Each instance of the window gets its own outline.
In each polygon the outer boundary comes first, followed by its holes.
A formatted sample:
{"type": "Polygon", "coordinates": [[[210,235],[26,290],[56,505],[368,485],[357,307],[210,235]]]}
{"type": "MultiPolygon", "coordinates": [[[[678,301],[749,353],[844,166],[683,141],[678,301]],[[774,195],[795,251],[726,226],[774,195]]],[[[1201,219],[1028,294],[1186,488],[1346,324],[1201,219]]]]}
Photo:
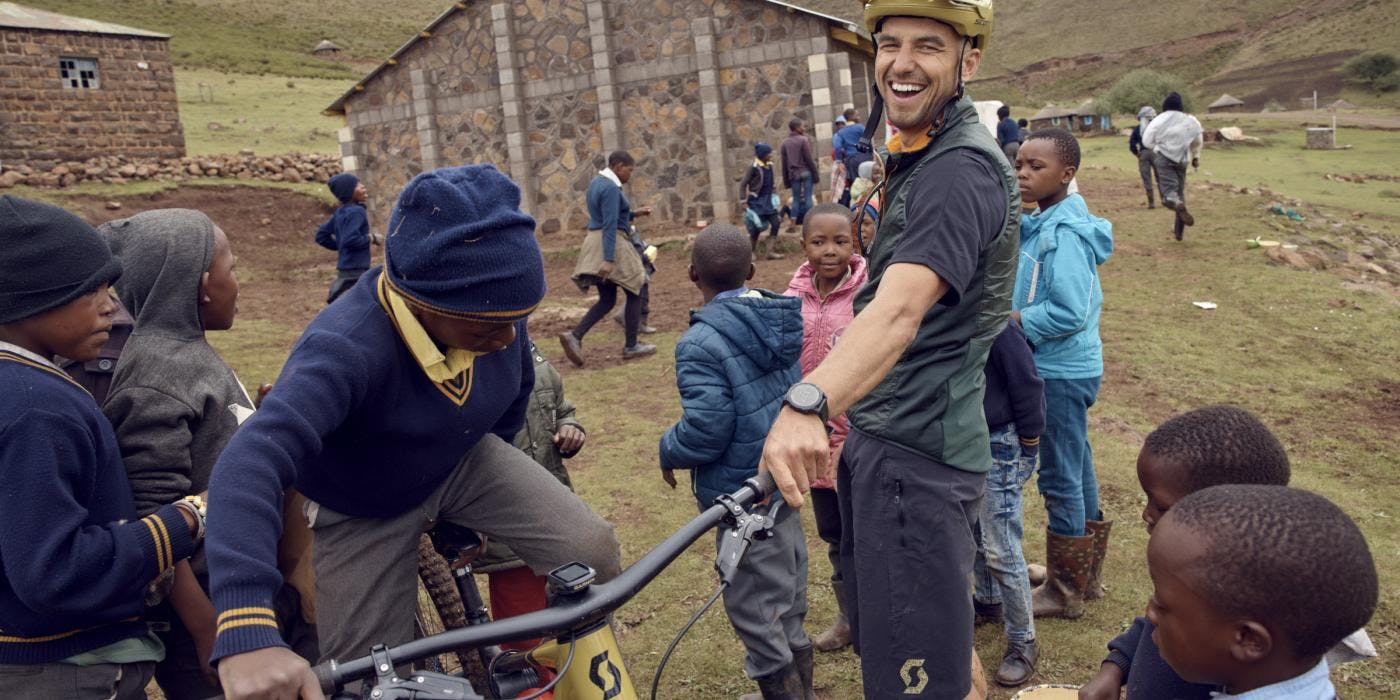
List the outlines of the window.
{"type": "Polygon", "coordinates": [[[100,85],[97,63],[95,59],[64,57],[60,59],[61,80],[65,89],[98,89],[100,85]]]}
{"type": "Polygon", "coordinates": [[[1092,126],[1094,122],[1094,116],[1086,116],[1083,118],[1085,126],[1092,126]]]}
{"type": "Polygon", "coordinates": [[[1052,125],[1057,126],[1060,124],[1060,118],[1058,117],[1053,117],[1051,120],[1052,125]]]}

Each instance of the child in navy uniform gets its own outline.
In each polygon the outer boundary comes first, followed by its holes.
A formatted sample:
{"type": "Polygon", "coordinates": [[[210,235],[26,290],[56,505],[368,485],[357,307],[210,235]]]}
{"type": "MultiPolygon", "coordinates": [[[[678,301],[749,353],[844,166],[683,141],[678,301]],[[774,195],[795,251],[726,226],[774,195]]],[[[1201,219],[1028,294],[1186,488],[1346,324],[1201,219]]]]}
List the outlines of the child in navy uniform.
{"type": "Polygon", "coordinates": [[[510,444],[522,426],[535,378],[525,320],[544,297],[543,260],[534,235],[535,221],[519,210],[520,189],[491,165],[472,165],[421,173],[406,186],[393,209],[384,267],[367,272],[345,295],[313,320],[293,349],[271,394],[233,437],[216,464],[211,481],[210,562],[212,597],[220,619],[214,654],[224,690],[231,696],[288,697],[317,683],[307,663],[285,648],[272,605],[281,580],[276,566],[283,491],[293,484],[308,500],[306,515],[314,536],[317,624],[323,659],[362,657],[376,644],[399,645],[412,639],[418,540],[431,521],[443,520],[476,530],[507,545],[539,575],[576,560],[594,568],[603,582],[620,572],[620,549],[611,527],[555,478],[510,444]]]}
{"type": "MultiPolygon", "coordinates": [[[[800,379],[799,361],[803,343],[802,301],[745,286],[754,274],[750,245],[743,232],[731,225],[715,223],[700,233],[694,244],[689,274],[704,296],[705,306],[692,313],[691,326],[676,345],[676,375],[683,411],[681,420],[666,431],[659,444],[663,478],[674,488],[673,469],[689,469],[695,496],[702,510],[756,474],[766,434],[789,387],[800,379]]],[[[746,647],[745,673],[757,682],[763,698],[812,698],[812,644],[803,628],[806,611],[807,554],[799,513],[785,506],[780,509],[769,539],[754,542],[723,595],[726,614],[746,647]]]]}
{"type": "Polygon", "coordinates": [[[1183,497],[1157,522],[1148,545],[1148,566],[1155,589],[1145,611],[1164,660],[1186,681],[1213,686],[1216,700],[1335,700],[1337,693],[1329,677],[1326,652],[1370,619],[1378,602],[1378,574],[1368,546],[1358,527],[1341,509],[1316,493],[1275,485],[1220,485],[1183,497]]]}
{"type": "Polygon", "coordinates": [[[0,411],[0,547],[0,697],[113,698],[131,700],[145,697],[144,688],[165,651],[142,619],[150,586],[193,552],[203,532],[201,508],[186,501],[164,505],[138,520],[115,435],[90,395],[50,361],[56,354],[81,363],[95,358],[108,338],[114,306],[108,286],[120,276],[120,266],[93,228],[69,212],[47,205],[7,196],[0,201],[0,411]]]}
{"type": "Polygon", "coordinates": [[[329,219],[318,227],[315,238],[316,242],[323,247],[338,252],[337,275],[330,287],[327,300],[328,305],[350,288],[361,275],[369,269],[371,262],[370,244],[382,244],[382,236],[370,233],[364,202],[367,196],[367,190],[352,173],[340,173],[330,178],[327,183],[328,188],[341,204],[329,219]]]}

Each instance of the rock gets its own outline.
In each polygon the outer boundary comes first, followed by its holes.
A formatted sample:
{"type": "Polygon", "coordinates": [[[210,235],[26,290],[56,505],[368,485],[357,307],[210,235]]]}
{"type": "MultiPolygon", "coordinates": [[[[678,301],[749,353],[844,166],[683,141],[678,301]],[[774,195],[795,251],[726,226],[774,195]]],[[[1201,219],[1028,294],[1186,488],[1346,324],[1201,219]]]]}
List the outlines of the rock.
{"type": "Polygon", "coordinates": [[[540,233],[547,235],[555,233],[562,229],[562,224],[558,218],[551,218],[544,221],[540,224],[540,233]]]}
{"type": "MultiPolygon", "coordinates": [[[[1280,246],[1266,249],[1266,255],[1271,262],[1301,270],[1322,269],[1314,266],[1312,261],[1299,252],[1285,250],[1280,246]]],[[[1314,254],[1317,260],[1324,268],[1326,263],[1314,254]]]]}
{"type": "Polygon", "coordinates": [[[268,217],[264,217],[260,219],[260,224],[263,226],[268,226],[272,224],[272,219],[268,217]]]}
{"type": "Polygon", "coordinates": [[[1389,274],[1388,270],[1374,263],[1367,263],[1363,269],[1382,276],[1389,274]]]}
{"type": "Polygon", "coordinates": [[[203,169],[196,163],[191,163],[186,169],[189,175],[198,177],[203,175],[203,169]]]}
{"type": "Polygon", "coordinates": [[[50,174],[61,177],[67,175],[71,172],[69,168],[63,165],[60,165],[53,168],[50,172],[50,174]]]}
{"type": "Polygon", "coordinates": [[[246,149],[240,149],[239,154],[241,156],[252,156],[256,154],[253,149],[244,148],[246,149]]]}
{"type": "Polygon", "coordinates": [[[122,206],[121,202],[117,201],[107,201],[104,205],[105,209],[110,210],[120,210],[122,206]]]}
{"type": "Polygon", "coordinates": [[[137,175],[137,166],[130,164],[120,166],[117,170],[117,174],[122,177],[133,177],[137,175]]]}
{"type": "Polygon", "coordinates": [[[7,171],[0,175],[0,188],[11,188],[21,183],[25,180],[25,176],[16,171],[7,171]]]}
{"type": "Polygon", "coordinates": [[[60,181],[59,186],[64,188],[69,187],[77,183],[78,180],[77,176],[71,173],[63,175],[60,181]]]}
{"type": "Polygon", "coordinates": [[[207,125],[207,129],[212,132],[218,132],[226,130],[226,127],[222,124],[218,122],[209,122],[207,125]]]}

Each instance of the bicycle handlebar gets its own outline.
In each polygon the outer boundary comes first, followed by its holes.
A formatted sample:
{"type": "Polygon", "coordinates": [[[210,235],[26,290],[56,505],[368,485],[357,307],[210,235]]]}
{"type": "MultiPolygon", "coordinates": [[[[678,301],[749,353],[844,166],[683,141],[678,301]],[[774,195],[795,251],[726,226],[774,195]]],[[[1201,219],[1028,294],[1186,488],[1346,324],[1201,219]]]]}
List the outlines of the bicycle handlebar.
{"type": "MultiPolygon", "coordinates": [[[[688,547],[730,515],[731,511],[723,502],[717,502],[674,533],[610,581],[592,586],[580,594],[557,601],[556,605],[542,610],[481,625],[463,627],[409,642],[389,650],[388,655],[394,664],[405,663],[457,650],[526,639],[557,637],[599,621],[631,599],[683,553],[688,547]]],[[[336,693],[347,683],[375,675],[374,663],[370,655],[340,663],[332,659],[313,668],[324,694],[336,693]]],[[[727,497],[743,509],[773,494],[775,486],[772,476],[765,472],[746,480],[744,486],[727,497]]]]}

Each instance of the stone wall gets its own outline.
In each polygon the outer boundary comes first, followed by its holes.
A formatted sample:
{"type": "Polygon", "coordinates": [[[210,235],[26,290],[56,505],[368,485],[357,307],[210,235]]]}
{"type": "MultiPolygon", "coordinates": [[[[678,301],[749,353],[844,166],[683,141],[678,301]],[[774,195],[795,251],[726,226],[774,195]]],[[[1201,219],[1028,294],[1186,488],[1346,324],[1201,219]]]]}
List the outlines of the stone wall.
{"type": "Polygon", "coordinates": [[[541,234],[581,233],[587,221],[584,192],[609,150],[623,148],[639,160],[627,193],[636,206],[653,206],[657,219],[675,221],[732,217],[737,178],[751,160],[754,141],[777,144],[787,135],[787,120],[799,115],[810,123],[818,156],[829,150],[830,120],[852,101],[852,67],[868,59],[832,40],[825,20],[756,0],[479,0],[463,4],[345,102],[348,128],[341,131],[345,168],[359,173],[371,189],[370,213],[385,221],[396,189],[420,169],[476,162],[492,163],[522,185],[522,205],[539,221],[541,234]]]}
{"type": "Polygon", "coordinates": [[[39,165],[106,155],[165,158],[184,156],[185,149],[167,40],[162,39],[11,29],[0,30],[0,159],[21,161],[39,165]],[[60,57],[97,59],[100,87],[94,89],[64,88],[60,78],[60,57]]]}

